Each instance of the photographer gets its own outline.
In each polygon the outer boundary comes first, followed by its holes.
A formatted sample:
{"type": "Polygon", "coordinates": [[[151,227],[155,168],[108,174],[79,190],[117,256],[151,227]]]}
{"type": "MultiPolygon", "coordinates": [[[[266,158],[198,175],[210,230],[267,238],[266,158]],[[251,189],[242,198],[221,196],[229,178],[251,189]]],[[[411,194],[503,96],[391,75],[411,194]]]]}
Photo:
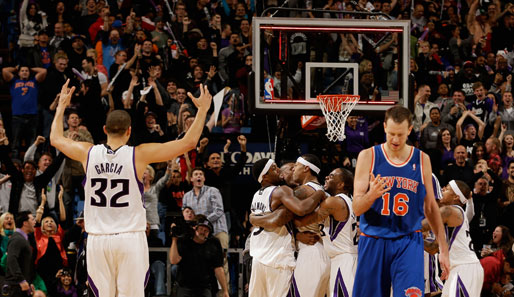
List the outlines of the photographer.
{"type": "Polygon", "coordinates": [[[210,236],[213,229],[212,225],[205,217],[200,215],[196,217],[197,221],[197,225],[193,228],[195,233],[191,236],[182,236],[185,234],[178,231],[175,224],[172,225],[172,244],[170,250],[170,262],[173,264],[178,264],[178,275],[177,279],[179,287],[178,286],[177,297],[211,297],[211,277],[213,271],[222,289],[223,297],[229,297],[227,284],[224,273],[223,266],[223,254],[221,246],[218,240],[210,236]]]}

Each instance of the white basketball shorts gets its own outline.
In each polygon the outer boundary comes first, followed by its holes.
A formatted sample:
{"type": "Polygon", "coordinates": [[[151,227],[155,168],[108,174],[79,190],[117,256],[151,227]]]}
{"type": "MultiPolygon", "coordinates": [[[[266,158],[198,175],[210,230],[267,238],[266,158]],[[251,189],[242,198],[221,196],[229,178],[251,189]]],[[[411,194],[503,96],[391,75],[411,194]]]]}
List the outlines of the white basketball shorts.
{"type": "Polygon", "coordinates": [[[252,263],[251,275],[249,287],[249,297],[286,297],[290,288],[291,280],[293,272],[293,268],[274,268],[263,264],[253,258],[252,263]]]}
{"type": "Polygon", "coordinates": [[[145,232],[128,232],[109,235],[97,235],[89,234],[87,239],[86,256],[89,284],[96,297],[144,297],[144,291],[149,275],[149,252],[145,232]]]}
{"type": "Polygon", "coordinates": [[[480,262],[470,264],[463,264],[455,266],[451,268],[449,276],[445,283],[443,288],[442,297],[476,296],[480,296],[484,277],[483,269],[480,262]]]}
{"type": "Polygon", "coordinates": [[[327,296],[333,297],[352,296],[356,269],[357,267],[357,254],[341,254],[331,258],[330,271],[330,278],[327,296]]]}
{"type": "Polygon", "coordinates": [[[313,245],[306,245],[300,242],[298,244],[299,250],[296,265],[293,276],[292,287],[291,289],[294,296],[304,296],[321,297],[325,296],[326,291],[328,287],[330,276],[330,260],[322,244],[319,242],[313,245]]]}

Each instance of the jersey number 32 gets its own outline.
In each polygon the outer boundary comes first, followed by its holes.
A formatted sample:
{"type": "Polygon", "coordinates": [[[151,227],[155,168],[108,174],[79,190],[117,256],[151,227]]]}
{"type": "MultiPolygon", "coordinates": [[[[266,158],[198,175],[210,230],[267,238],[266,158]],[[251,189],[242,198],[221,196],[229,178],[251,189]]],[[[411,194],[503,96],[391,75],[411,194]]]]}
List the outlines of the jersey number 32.
{"type": "Polygon", "coordinates": [[[107,207],[107,198],[104,193],[109,185],[109,192],[114,192],[115,189],[120,188],[119,191],[112,195],[109,201],[109,207],[128,207],[130,203],[126,202],[120,203],[117,200],[129,194],[129,179],[111,179],[109,184],[109,180],[104,178],[92,178],[91,181],[91,188],[95,188],[98,184],[99,186],[94,192],[95,196],[91,197],[91,205],[99,207],[107,207]]]}

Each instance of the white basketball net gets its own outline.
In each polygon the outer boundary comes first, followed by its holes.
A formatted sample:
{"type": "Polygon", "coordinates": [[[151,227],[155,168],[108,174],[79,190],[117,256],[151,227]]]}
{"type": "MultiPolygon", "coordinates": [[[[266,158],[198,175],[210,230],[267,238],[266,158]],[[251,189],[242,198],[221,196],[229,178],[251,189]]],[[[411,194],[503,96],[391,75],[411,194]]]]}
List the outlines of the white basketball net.
{"type": "Polygon", "coordinates": [[[329,140],[334,142],[337,141],[343,141],[345,138],[345,122],[350,113],[361,97],[354,95],[319,95],[317,98],[326,121],[327,127],[327,131],[326,135],[329,140]]]}

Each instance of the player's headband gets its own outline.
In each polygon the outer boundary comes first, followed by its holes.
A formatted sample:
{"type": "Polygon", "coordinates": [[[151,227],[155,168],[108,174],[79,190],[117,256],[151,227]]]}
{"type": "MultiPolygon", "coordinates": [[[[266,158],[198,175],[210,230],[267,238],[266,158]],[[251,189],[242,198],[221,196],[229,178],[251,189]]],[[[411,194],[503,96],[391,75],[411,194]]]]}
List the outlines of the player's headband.
{"type": "Polygon", "coordinates": [[[315,165],[301,157],[298,157],[298,159],[296,161],[306,166],[307,166],[317,174],[319,174],[320,170],[320,168],[319,168],[315,165]]]}
{"type": "Polygon", "coordinates": [[[269,159],[263,169],[259,175],[258,180],[259,183],[261,183],[264,175],[267,173],[272,165],[273,163],[274,165],[274,161],[273,159],[269,159]]]}
{"type": "Polygon", "coordinates": [[[456,180],[451,180],[449,183],[450,186],[454,192],[459,198],[459,199],[462,204],[466,204],[467,203],[467,199],[461,191],[455,181],[456,180]]]}

